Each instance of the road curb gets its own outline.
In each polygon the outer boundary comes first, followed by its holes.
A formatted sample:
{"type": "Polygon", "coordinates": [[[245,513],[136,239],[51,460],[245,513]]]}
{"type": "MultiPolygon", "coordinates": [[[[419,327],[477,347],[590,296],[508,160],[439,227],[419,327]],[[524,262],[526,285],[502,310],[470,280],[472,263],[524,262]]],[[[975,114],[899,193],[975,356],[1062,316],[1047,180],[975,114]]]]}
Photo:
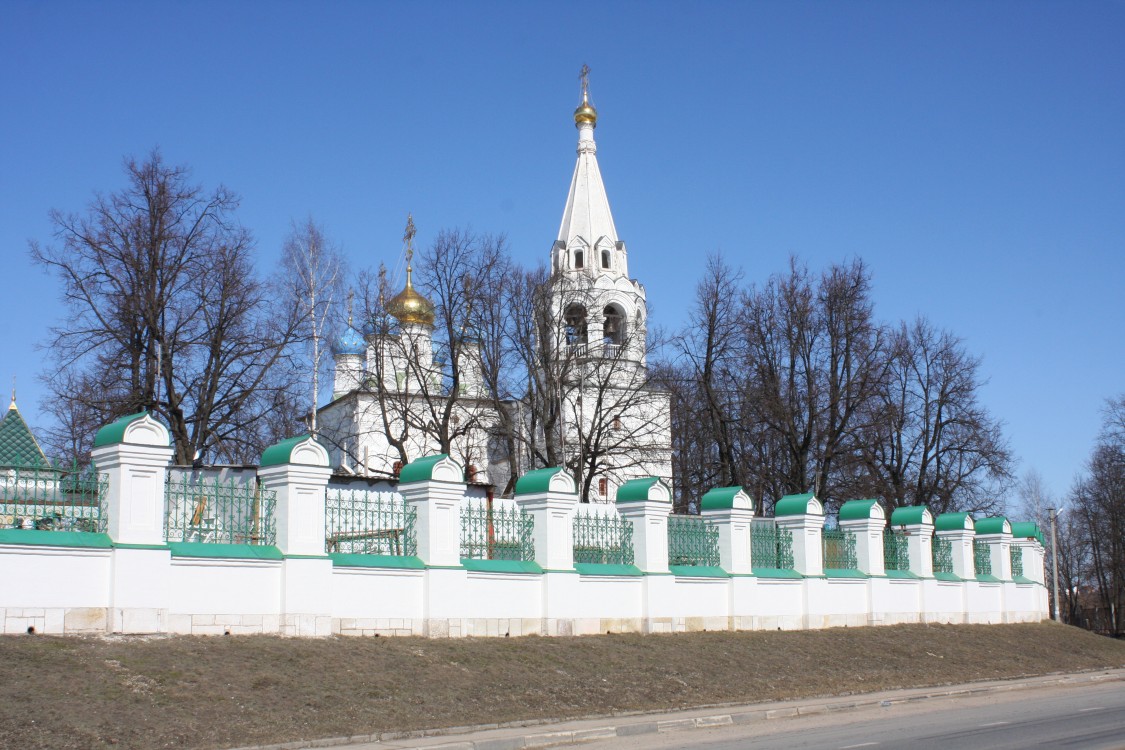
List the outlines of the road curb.
{"type": "Polygon", "coordinates": [[[753,722],[828,713],[866,710],[928,700],[1062,685],[1125,680],[1125,668],[1016,679],[984,685],[968,684],[936,688],[921,688],[882,692],[845,700],[830,698],[789,701],[784,704],[746,704],[728,707],[727,712],[681,718],[651,719],[653,712],[626,714],[609,717],[561,722],[546,720],[468,726],[405,732],[387,732],[364,735],[241,747],[230,750],[298,750],[366,744],[375,748],[421,750],[517,750],[559,747],[616,738],[745,724],[753,722]],[[501,730],[516,730],[578,722],[591,723],[605,720],[604,724],[584,728],[526,732],[509,736],[474,739],[453,739],[459,736],[501,730]],[[425,744],[416,744],[417,740],[448,738],[425,744]]]}

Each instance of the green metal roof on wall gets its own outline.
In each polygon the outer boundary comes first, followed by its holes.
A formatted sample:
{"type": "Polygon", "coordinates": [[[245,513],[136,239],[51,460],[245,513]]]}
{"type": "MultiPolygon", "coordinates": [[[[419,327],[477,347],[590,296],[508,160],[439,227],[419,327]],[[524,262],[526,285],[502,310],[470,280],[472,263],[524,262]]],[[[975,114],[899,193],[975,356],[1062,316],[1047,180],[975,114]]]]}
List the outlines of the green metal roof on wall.
{"type": "Polygon", "coordinates": [[[616,503],[647,501],[649,498],[649,490],[662,480],[656,477],[644,477],[627,481],[618,488],[616,495],[616,503]]]}
{"type": "Polygon", "coordinates": [[[901,506],[894,509],[891,515],[891,525],[918,525],[924,523],[928,508],[924,505],[917,505],[915,506],[901,506]]]}
{"type": "Polygon", "coordinates": [[[7,467],[34,468],[49,466],[49,462],[17,408],[13,400],[6,415],[0,421],[0,466],[7,467]]]}
{"type": "Polygon", "coordinates": [[[318,442],[308,434],[303,434],[282,441],[266,448],[261,457],[260,464],[263,467],[281,465],[291,463],[291,456],[294,449],[300,444],[311,439],[315,442],[318,442]]]}
{"type": "Polygon", "coordinates": [[[1032,538],[1039,540],[1040,544],[1044,544],[1044,540],[1043,535],[1037,523],[1033,522],[1017,522],[1011,524],[1012,534],[1013,538],[1021,539],[1032,538]]]}
{"type": "Polygon", "coordinates": [[[995,534],[1010,533],[1011,527],[1007,519],[1001,515],[997,517],[991,517],[977,520],[975,524],[975,530],[978,535],[985,534],[995,534]]]}
{"type": "Polygon", "coordinates": [[[445,453],[420,458],[405,465],[401,470],[399,476],[400,483],[407,483],[431,480],[434,467],[440,462],[450,457],[445,453]]]}
{"type": "Polygon", "coordinates": [[[853,500],[845,502],[841,507],[837,518],[841,521],[848,520],[859,520],[870,519],[873,506],[879,505],[878,501],[874,499],[867,499],[863,500],[853,500]]]}
{"type": "Polygon", "coordinates": [[[734,502],[736,497],[743,489],[739,486],[714,488],[703,495],[701,502],[701,506],[702,510],[721,510],[732,509],[735,507],[734,502]]]}
{"type": "Polygon", "coordinates": [[[515,496],[549,492],[551,480],[564,469],[560,467],[549,467],[529,471],[519,478],[515,487],[515,496]]]}
{"type": "Polygon", "coordinates": [[[127,429],[130,424],[145,417],[148,413],[144,411],[133,414],[124,416],[100,428],[97,432],[94,439],[93,447],[99,447],[117,444],[124,442],[124,436],[127,429]]]}
{"type": "Polygon", "coordinates": [[[974,522],[970,514],[966,512],[952,512],[939,515],[935,521],[935,531],[941,531],[975,529],[974,522]]]}
{"type": "Polygon", "coordinates": [[[795,515],[803,515],[807,514],[807,507],[810,500],[814,499],[814,493],[805,493],[785,496],[775,503],[774,516],[779,517],[795,515]]]}

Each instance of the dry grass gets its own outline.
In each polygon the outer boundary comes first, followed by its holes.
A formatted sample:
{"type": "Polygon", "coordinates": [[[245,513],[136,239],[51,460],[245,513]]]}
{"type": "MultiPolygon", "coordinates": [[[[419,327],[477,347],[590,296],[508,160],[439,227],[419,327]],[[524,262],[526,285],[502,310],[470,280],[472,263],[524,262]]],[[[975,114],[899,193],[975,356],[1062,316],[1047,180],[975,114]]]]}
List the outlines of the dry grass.
{"type": "Polygon", "coordinates": [[[73,638],[18,636],[0,638],[0,748],[213,748],[400,730],[781,699],[1125,666],[1125,644],[1069,627],[1041,624],[1000,626],[905,626],[794,632],[706,633],[664,636],[607,635],[594,637],[442,640],[371,638],[308,640],[267,637],[159,637],[73,638]]]}

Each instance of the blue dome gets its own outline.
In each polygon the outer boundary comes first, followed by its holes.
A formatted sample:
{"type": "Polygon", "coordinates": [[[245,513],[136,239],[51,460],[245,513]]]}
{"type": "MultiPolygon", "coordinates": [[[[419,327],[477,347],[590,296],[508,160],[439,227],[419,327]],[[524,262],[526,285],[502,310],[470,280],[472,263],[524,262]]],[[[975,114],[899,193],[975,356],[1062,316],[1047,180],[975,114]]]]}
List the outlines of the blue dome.
{"type": "Polygon", "coordinates": [[[362,356],[366,350],[366,343],[362,335],[349,325],[333,343],[333,352],[337,355],[358,355],[362,356]]]}

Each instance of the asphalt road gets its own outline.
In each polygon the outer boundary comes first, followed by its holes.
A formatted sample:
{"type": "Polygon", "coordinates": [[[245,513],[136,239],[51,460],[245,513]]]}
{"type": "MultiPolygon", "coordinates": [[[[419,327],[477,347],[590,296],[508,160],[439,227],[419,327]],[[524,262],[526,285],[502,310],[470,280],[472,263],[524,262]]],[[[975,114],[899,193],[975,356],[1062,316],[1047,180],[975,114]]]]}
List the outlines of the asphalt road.
{"type": "Polygon", "coordinates": [[[847,713],[817,714],[774,721],[623,737],[578,746],[592,750],[687,748],[702,750],[753,750],[771,748],[819,750],[845,750],[903,748],[926,750],[1057,748],[1064,750],[1100,750],[1125,749],[1125,682],[1115,681],[1110,683],[1052,687],[935,699],[917,703],[895,704],[870,710],[847,713]]]}

